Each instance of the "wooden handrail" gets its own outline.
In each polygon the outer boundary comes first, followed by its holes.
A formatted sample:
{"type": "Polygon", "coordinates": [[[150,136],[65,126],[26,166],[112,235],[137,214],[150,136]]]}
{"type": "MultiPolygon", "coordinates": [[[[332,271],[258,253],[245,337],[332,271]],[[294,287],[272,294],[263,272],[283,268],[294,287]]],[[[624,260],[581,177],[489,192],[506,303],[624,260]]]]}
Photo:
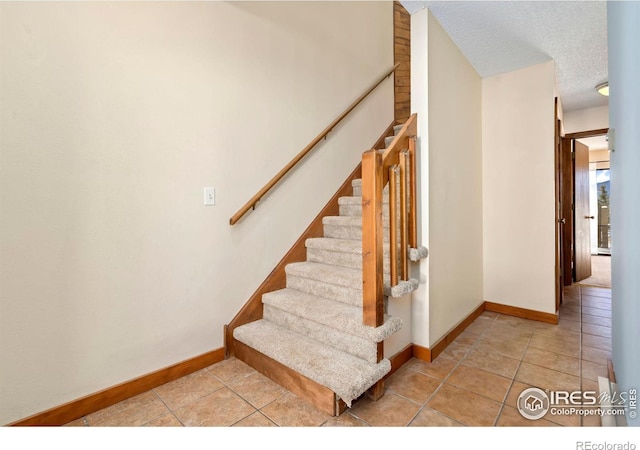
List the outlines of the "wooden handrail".
{"type": "Polygon", "coordinates": [[[333,121],[301,151],[262,188],[246,203],[230,218],[230,225],[235,225],[251,208],[255,209],[256,204],[307,154],[323,139],[354,109],[386,79],[392,75],[400,64],[398,63],[377,80],[374,84],[333,121]]]}

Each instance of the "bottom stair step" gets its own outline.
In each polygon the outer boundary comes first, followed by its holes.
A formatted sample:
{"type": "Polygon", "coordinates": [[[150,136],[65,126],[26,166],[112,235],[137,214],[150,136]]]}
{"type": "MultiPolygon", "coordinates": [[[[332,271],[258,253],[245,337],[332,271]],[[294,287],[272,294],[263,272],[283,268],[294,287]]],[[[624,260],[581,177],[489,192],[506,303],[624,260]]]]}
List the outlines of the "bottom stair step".
{"type": "Polygon", "coordinates": [[[364,360],[322,344],[317,341],[283,328],[263,319],[236,328],[233,334],[235,339],[316,382],[332,390],[350,407],[351,403],[392,370],[389,360],[385,359],[378,363],[370,363],[364,360]]]}

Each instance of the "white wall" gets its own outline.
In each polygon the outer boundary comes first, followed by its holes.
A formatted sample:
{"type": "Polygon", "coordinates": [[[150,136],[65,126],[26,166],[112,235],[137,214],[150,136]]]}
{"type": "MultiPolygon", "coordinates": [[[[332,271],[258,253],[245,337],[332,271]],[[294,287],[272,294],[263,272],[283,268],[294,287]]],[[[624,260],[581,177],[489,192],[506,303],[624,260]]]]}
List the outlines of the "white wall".
{"type": "MultiPolygon", "coordinates": [[[[411,15],[411,105],[412,113],[417,113],[418,131],[416,164],[417,168],[417,214],[419,219],[418,224],[418,244],[429,248],[429,223],[430,219],[429,198],[429,102],[428,79],[428,41],[429,11],[425,9],[411,15]]],[[[431,256],[419,261],[418,268],[413,267],[413,276],[421,281],[419,286],[412,296],[411,323],[412,324],[412,343],[428,348],[430,344],[429,339],[430,334],[429,295],[429,269],[431,256]]]]}
{"type": "Polygon", "coordinates": [[[482,106],[483,172],[484,300],[549,313],[555,313],[554,195],[554,62],[550,61],[538,65],[484,79],[482,106]]]}
{"type": "Polygon", "coordinates": [[[603,106],[566,112],[564,114],[563,127],[565,133],[571,133],[608,128],[609,124],[609,106],[603,106]]]}
{"type": "MultiPolygon", "coordinates": [[[[638,151],[640,112],[640,88],[637,81],[640,76],[640,56],[637,50],[637,44],[640,34],[637,26],[640,21],[640,4],[636,2],[609,2],[607,8],[609,53],[609,69],[611,120],[611,127],[615,132],[614,149],[611,153],[611,170],[613,174],[611,180],[612,270],[612,323],[613,363],[617,384],[621,392],[629,393],[631,389],[637,390],[640,386],[640,328],[637,321],[640,316],[640,303],[637,298],[640,291],[640,279],[637,274],[640,263],[640,238],[637,231],[640,226],[640,185],[638,175],[640,164],[640,155],[638,151]]],[[[635,412],[627,409],[627,423],[632,426],[640,426],[640,421],[635,412]]]]}
{"type": "Polygon", "coordinates": [[[430,347],[435,343],[483,302],[482,143],[482,80],[433,15],[429,14],[428,30],[429,154],[429,287],[430,347]]]}
{"type": "Polygon", "coordinates": [[[356,97],[393,64],[391,2],[147,2],[0,3],[0,421],[2,425],[223,346],[223,329],[322,207],[393,118],[392,81],[388,81],[257,208],[235,227],[228,226],[231,215],[356,97]],[[216,187],[216,206],[203,207],[203,186],[216,187]]]}
{"type": "Polygon", "coordinates": [[[482,219],[482,108],[482,80],[430,12],[426,9],[411,15],[412,49],[412,112],[418,113],[419,153],[418,158],[418,187],[419,241],[429,248],[429,257],[421,261],[415,276],[420,278],[420,288],[412,295],[412,342],[428,349],[483,302],[482,219]]]}

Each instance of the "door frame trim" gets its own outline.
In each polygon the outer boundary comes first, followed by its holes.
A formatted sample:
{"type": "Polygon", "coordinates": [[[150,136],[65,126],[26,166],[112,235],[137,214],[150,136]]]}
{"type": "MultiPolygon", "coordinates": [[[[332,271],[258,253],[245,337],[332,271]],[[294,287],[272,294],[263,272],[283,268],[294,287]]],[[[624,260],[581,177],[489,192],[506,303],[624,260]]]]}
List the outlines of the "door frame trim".
{"type": "MultiPolygon", "coordinates": [[[[562,139],[570,140],[571,144],[570,148],[573,148],[573,141],[578,139],[599,136],[608,134],[610,128],[602,128],[569,133],[565,133],[561,138],[562,139]]],[[[572,177],[569,186],[564,185],[563,188],[569,188],[571,191],[571,197],[575,196],[575,167],[571,167],[572,177]]],[[[570,247],[572,250],[572,254],[571,259],[575,258],[575,236],[571,233],[567,233],[570,243],[570,247]]],[[[573,284],[575,279],[575,268],[571,267],[571,279],[568,285],[565,280],[565,286],[573,284]]],[[[575,216],[575,211],[573,213],[575,216]]]]}

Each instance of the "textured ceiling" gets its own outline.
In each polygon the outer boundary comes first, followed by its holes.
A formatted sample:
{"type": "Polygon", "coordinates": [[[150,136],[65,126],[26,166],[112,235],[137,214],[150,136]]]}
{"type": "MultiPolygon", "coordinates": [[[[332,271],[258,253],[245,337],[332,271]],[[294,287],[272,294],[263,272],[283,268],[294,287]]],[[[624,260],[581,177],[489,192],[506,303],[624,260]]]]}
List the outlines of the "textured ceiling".
{"type": "Polygon", "coordinates": [[[607,80],[607,41],[606,2],[597,0],[587,1],[400,1],[410,14],[428,7],[482,78],[511,71],[553,59],[556,65],[557,86],[565,111],[608,105],[608,99],[595,92],[595,85],[607,80]]]}

